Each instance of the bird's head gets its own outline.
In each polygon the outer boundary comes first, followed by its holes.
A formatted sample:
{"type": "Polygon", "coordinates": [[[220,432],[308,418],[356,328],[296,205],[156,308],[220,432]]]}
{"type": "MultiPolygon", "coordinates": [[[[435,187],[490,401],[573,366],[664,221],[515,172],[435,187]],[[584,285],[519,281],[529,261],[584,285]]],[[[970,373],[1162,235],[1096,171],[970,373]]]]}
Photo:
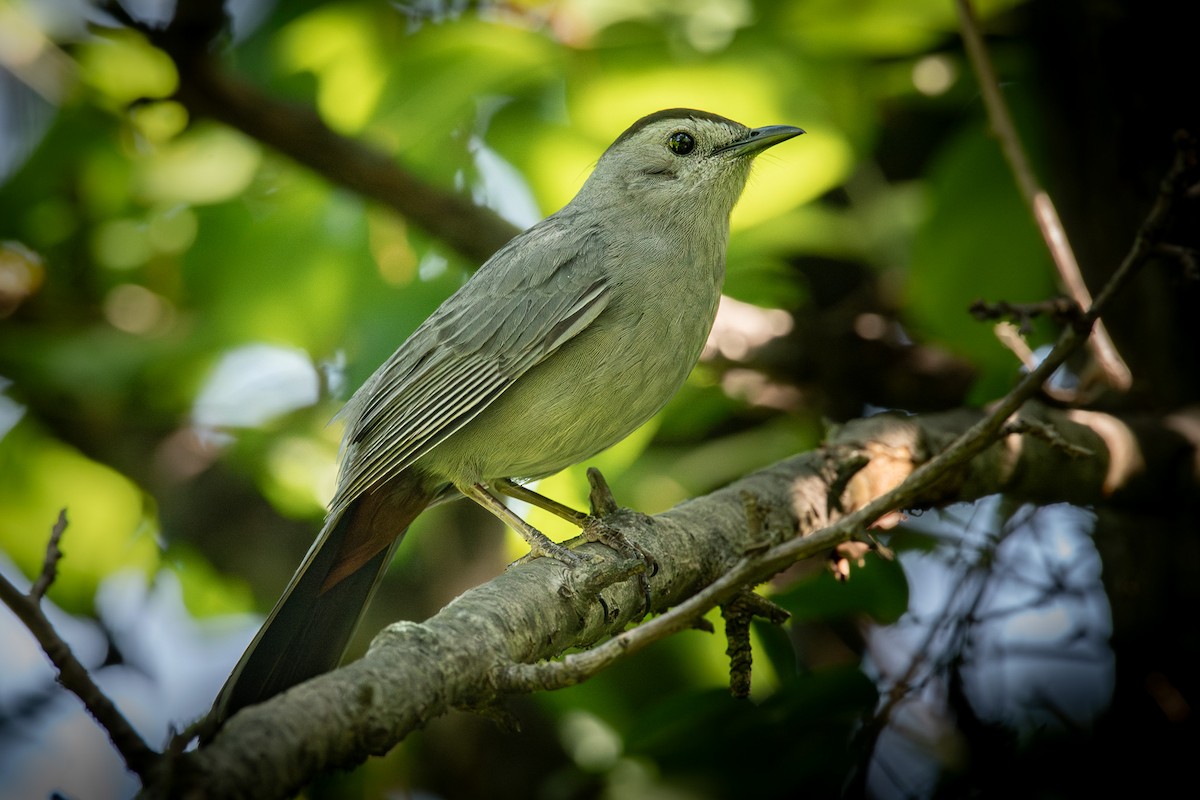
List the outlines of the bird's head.
{"type": "Polygon", "coordinates": [[[641,118],[620,135],[601,157],[580,195],[598,204],[633,204],[630,209],[653,215],[659,209],[678,209],[689,207],[727,217],[747,181],[753,156],[774,145],[803,133],[803,129],[785,125],[775,125],[752,129],[730,119],[704,111],[677,108],[660,111],[641,118]]]}

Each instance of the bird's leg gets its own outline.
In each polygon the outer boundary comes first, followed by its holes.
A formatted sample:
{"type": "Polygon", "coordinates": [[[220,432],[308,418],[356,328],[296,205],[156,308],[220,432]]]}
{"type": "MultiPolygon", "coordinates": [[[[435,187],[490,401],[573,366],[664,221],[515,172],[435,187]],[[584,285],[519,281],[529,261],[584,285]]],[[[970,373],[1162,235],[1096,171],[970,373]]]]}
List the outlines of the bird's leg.
{"type": "MultiPolygon", "coordinates": [[[[646,573],[651,576],[658,573],[658,564],[653,555],[640,544],[631,540],[617,528],[604,524],[599,518],[591,517],[589,523],[582,528],[582,536],[586,541],[601,543],[623,556],[638,558],[646,564],[646,573]]],[[[643,580],[647,574],[643,574],[643,580]]]]}
{"type": "Polygon", "coordinates": [[[624,556],[638,556],[646,563],[648,575],[657,574],[658,566],[652,554],[639,544],[630,540],[619,530],[604,523],[602,518],[617,511],[618,507],[611,490],[601,472],[595,466],[587,469],[587,475],[591,489],[589,498],[592,510],[582,528],[583,537],[590,542],[599,542],[613,549],[624,556]]]}
{"type": "Polygon", "coordinates": [[[652,571],[656,571],[657,565],[653,557],[639,545],[631,542],[618,530],[604,524],[602,519],[605,514],[615,512],[617,507],[610,490],[600,471],[589,467],[588,476],[592,489],[592,514],[578,511],[509,479],[502,479],[490,482],[491,488],[501,493],[549,512],[579,527],[586,541],[605,544],[625,556],[637,554],[643,558],[652,571]]]}
{"type": "Polygon", "coordinates": [[[624,556],[640,557],[646,569],[639,573],[637,579],[644,601],[644,614],[650,613],[653,603],[649,578],[658,573],[658,564],[654,556],[639,543],[631,541],[619,530],[604,523],[604,517],[617,512],[619,508],[611,490],[601,472],[596,467],[588,467],[587,474],[590,487],[589,500],[591,511],[588,523],[583,529],[583,536],[590,541],[597,541],[613,549],[624,556]]]}
{"type": "Polygon", "coordinates": [[[503,494],[542,509],[559,517],[582,529],[586,527],[592,519],[591,515],[578,511],[507,478],[492,482],[492,488],[503,494]]]}
{"type": "Polygon", "coordinates": [[[554,558],[572,567],[580,566],[586,559],[564,546],[553,542],[542,533],[530,525],[489,492],[487,486],[481,483],[459,485],[460,491],[518,532],[529,544],[531,551],[530,555],[535,557],[542,556],[554,558]]]}
{"type": "Polygon", "coordinates": [[[602,475],[596,468],[588,468],[588,477],[591,488],[590,501],[593,513],[580,512],[517,483],[510,479],[502,479],[491,483],[492,488],[501,493],[549,512],[579,527],[584,541],[602,543],[625,557],[640,558],[647,568],[638,574],[638,579],[645,601],[645,607],[647,614],[652,606],[648,576],[656,573],[658,566],[654,557],[639,544],[632,542],[620,531],[603,523],[603,516],[616,511],[618,507],[607,484],[602,475]]]}

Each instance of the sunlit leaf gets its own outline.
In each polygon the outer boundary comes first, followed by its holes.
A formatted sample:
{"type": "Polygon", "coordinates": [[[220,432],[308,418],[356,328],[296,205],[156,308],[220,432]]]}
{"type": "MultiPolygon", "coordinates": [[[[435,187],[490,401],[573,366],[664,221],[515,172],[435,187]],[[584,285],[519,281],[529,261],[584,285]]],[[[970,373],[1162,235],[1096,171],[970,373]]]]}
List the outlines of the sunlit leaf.
{"type": "Polygon", "coordinates": [[[138,162],[134,180],[137,192],[147,201],[154,203],[215,203],[241,194],[249,185],[260,163],[260,147],[250,139],[225,127],[198,125],[154,151],[150,156],[138,162]]]}
{"type": "Polygon", "coordinates": [[[105,96],[114,107],[122,109],[132,102],[145,98],[161,98],[169,95],[177,88],[178,76],[174,64],[166,54],[150,45],[141,35],[127,30],[107,30],[84,43],[77,56],[82,80],[105,96]]]}
{"type": "Polygon", "coordinates": [[[0,530],[0,546],[29,576],[36,576],[41,570],[51,529],[61,509],[67,509],[68,521],[61,548],[65,555],[58,564],[58,576],[50,592],[53,599],[65,608],[77,612],[89,609],[97,586],[106,576],[131,567],[149,574],[159,565],[157,521],[139,489],[119,473],[34,430],[32,424],[23,423],[0,441],[0,530]]]}
{"type": "MultiPolygon", "coordinates": [[[[891,0],[861,0],[851,3],[834,0],[808,0],[802,3],[787,3],[786,30],[800,42],[809,53],[822,56],[837,55],[876,56],[908,54],[928,48],[956,32],[957,18],[953,3],[942,0],[908,0],[898,3],[891,0]]],[[[1024,0],[992,0],[976,4],[983,19],[1019,4],[1024,0]]]]}
{"type": "Polygon", "coordinates": [[[347,3],[315,9],[290,24],[281,31],[277,40],[278,60],[286,70],[308,70],[318,75],[317,105],[322,117],[339,132],[352,133],[360,130],[375,111],[387,76],[387,66],[378,36],[379,17],[365,4],[347,3]]]}

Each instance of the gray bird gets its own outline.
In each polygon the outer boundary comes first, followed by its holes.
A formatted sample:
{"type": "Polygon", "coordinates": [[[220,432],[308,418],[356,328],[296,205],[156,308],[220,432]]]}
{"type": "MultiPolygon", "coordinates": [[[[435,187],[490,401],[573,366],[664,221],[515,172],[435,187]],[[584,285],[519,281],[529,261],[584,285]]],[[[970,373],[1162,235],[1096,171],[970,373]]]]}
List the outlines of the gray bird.
{"type": "Polygon", "coordinates": [[[541,478],[590,457],[621,440],[660,410],[680,387],[698,359],[713,323],[724,278],[729,216],[746,183],[754,154],[805,131],[784,124],[753,129],[712,113],[671,108],[637,120],[604,153],[577,196],[561,210],[516,237],[489,259],[462,288],[445,301],[358,390],[340,414],[346,423],[339,480],[324,527],[291,582],[217,698],[211,719],[216,725],[235,712],[336,666],[363,610],[409,524],[429,505],[460,494],[472,498],[523,534],[534,553],[574,564],[580,556],[548,539],[506,508],[495,492],[538,500],[512,480],[541,478]]]}

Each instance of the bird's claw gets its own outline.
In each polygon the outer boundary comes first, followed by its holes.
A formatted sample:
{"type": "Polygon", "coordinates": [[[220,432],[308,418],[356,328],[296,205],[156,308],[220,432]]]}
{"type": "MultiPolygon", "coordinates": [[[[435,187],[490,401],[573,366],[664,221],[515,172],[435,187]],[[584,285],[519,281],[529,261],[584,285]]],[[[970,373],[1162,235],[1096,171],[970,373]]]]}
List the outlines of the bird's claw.
{"type": "Polygon", "coordinates": [[[592,516],[582,530],[583,537],[590,542],[596,542],[606,545],[624,557],[641,561],[646,567],[636,575],[644,601],[644,612],[648,614],[653,606],[649,578],[658,573],[658,563],[652,554],[639,544],[632,541],[619,530],[604,524],[602,520],[592,516]]]}
{"type": "Polygon", "coordinates": [[[658,571],[658,563],[652,554],[638,543],[632,541],[618,529],[607,525],[600,519],[592,516],[582,530],[583,537],[589,542],[596,542],[606,545],[621,555],[628,558],[638,558],[646,564],[646,575],[653,577],[658,571]]]}
{"type": "Polygon", "coordinates": [[[565,546],[554,542],[547,538],[543,541],[530,541],[530,552],[512,563],[511,567],[527,563],[539,558],[544,557],[558,560],[572,570],[589,563],[595,563],[601,559],[597,556],[580,553],[565,546]]]}

